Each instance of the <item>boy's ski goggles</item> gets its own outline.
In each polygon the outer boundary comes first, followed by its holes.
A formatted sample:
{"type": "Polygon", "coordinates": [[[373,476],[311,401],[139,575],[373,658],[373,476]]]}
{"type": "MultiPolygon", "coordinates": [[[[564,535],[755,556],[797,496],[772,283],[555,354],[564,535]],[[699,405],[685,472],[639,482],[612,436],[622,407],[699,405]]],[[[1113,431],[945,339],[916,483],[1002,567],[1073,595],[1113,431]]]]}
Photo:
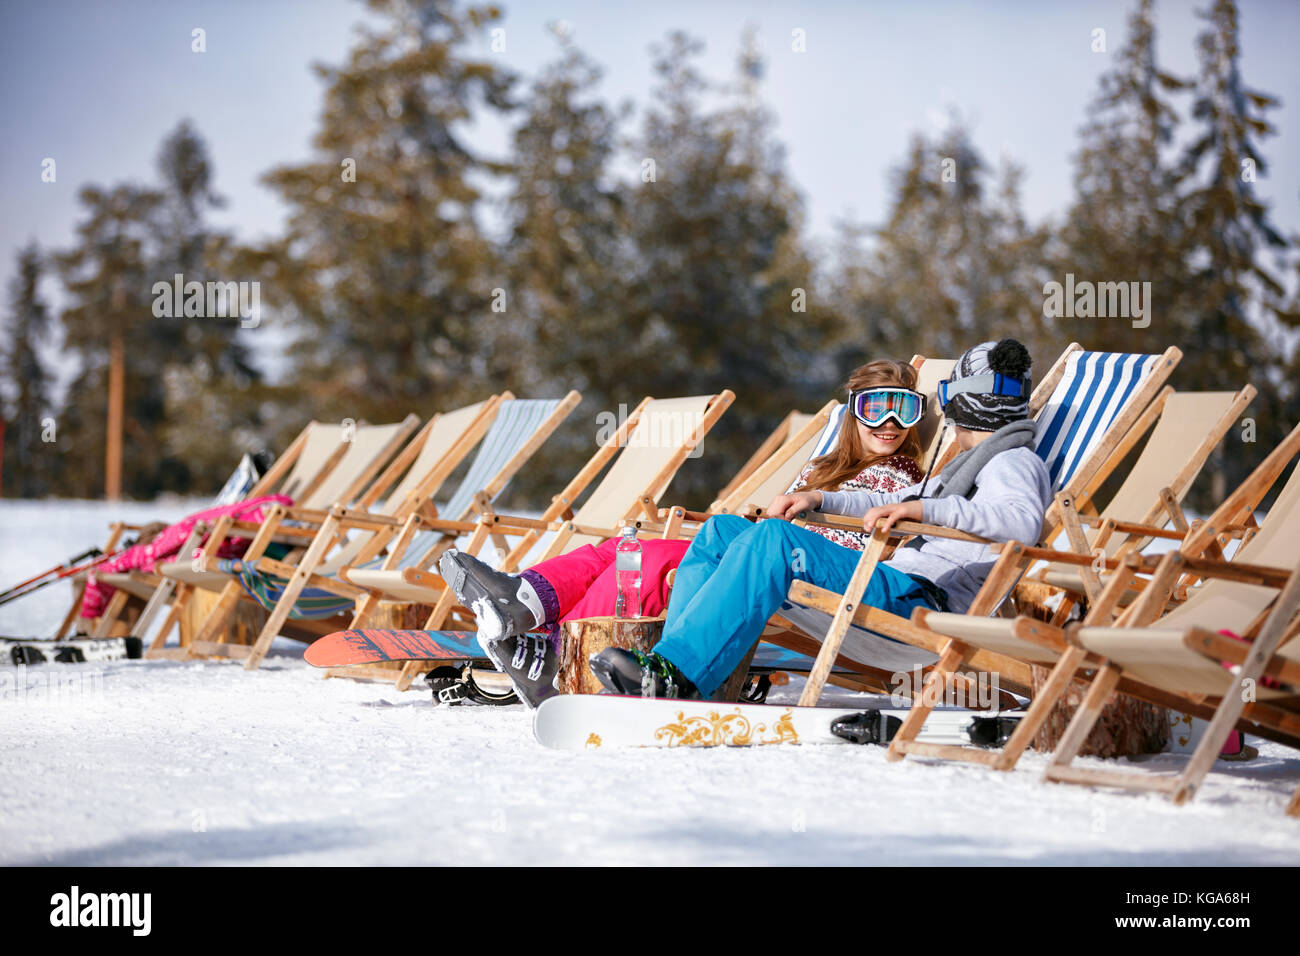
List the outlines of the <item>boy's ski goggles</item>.
{"type": "Polygon", "coordinates": [[[925,397],[920,393],[906,388],[875,388],[852,391],[849,403],[852,413],[857,420],[868,427],[878,427],[891,418],[895,419],[902,428],[910,428],[918,424],[925,415],[925,397]]]}
{"type": "Polygon", "coordinates": [[[945,407],[956,394],[967,393],[1019,397],[1027,397],[1029,393],[1029,381],[996,373],[988,373],[980,375],[967,377],[951,381],[940,382],[938,386],[938,400],[941,407],[945,407]]]}

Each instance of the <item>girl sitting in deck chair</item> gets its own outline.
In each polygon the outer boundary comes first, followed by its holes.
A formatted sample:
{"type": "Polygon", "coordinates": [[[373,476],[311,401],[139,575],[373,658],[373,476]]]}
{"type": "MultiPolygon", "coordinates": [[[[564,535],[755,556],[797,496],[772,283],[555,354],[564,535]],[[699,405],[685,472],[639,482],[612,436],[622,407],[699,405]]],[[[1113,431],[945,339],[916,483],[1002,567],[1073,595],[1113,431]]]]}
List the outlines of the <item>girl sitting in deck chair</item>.
{"type": "MultiPolygon", "coordinates": [[[[566,620],[610,614],[617,592],[614,565],[616,539],[598,546],[586,545],[514,575],[499,573],[470,555],[450,550],[440,558],[440,572],[462,603],[476,612],[479,642],[497,667],[509,676],[520,698],[531,708],[556,692],[552,685],[559,666],[559,624],[566,620]],[[525,632],[545,626],[550,635],[530,635],[525,632]]],[[[794,486],[799,492],[777,496],[770,507],[777,514],[786,515],[795,503],[821,491],[891,493],[915,484],[923,477],[916,461],[922,450],[915,428],[924,414],[924,397],[915,390],[916,370],[904,362],[877,360],[857,368],[846,383],[857,428],[843,426],[833,451],[808,463],[794,486]]],[[[642,615],[659,615],[668,604],[667,573],[681,563],[691,544],[688,540],[647,539],[642,541],[642,615]]],[[[814,535],[823,546],[845,554],[851,568],[870,536],[864,533],[819,526],[814,535]]],[[[753,528],[748,520],[732,516],[729,520],[753,528]]]]}
{"type": "MultiPolygon", "coordinates": [[[[768,618],[781,607],[796,576],[831,591],[844,592],[860,556],[786,520],[762,520],[756,524],[726,515],[709,519],[693,541],[678,570],[661,640],[650,654],[610,647],[591,658],[592,671],[614,693],[664,697],[708,698],[723,684],[758,638],[768,618]],[[791,557],[801,550],[798,574],[791,557]]],[[[997,540],[1037,541],[1052,492],[1047,468],[1032,448],[1037,426],[1028,419],[1030,357],[1021,343],[1006,339],[977,346],[964,353],[938,394],[946,417],[955,427],[961,453],[934,478],[894,492],[805,490],[777,499],[770,511],[787,520],[808,509],[863,517],[863,528],[890,527],[899,520],[923,521],[997,540]]],[[[921,535],[876,567],[860,602],[906,617],[918,606],[964,613],[994,563],[987,545],[921,535]]]]}

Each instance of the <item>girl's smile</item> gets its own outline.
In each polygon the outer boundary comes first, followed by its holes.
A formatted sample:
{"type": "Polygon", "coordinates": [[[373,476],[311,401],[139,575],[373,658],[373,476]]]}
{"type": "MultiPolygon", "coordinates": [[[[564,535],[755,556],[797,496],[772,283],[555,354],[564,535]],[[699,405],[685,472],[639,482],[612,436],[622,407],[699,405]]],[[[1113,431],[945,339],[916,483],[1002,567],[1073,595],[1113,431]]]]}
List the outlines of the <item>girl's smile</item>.
{"type": "Polygon", "coordinates": [[[860,435],[867,452],[873,455],[890,455],[899,449],[907,434],[908,430],[900,427],[891,419],[881,425],[874,428],[858,423],[860,435]]]}

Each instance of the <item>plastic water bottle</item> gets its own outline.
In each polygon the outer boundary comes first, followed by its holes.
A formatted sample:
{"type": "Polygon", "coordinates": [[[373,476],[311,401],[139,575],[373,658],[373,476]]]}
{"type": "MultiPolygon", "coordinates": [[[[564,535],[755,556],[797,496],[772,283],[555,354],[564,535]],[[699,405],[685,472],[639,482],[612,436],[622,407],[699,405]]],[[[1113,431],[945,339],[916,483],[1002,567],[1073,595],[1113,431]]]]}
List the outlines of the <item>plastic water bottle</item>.
{"type": "Polygon", "coordinates": [[[642,549],[634,528],[629,526],[624,528],[617,543],[615,565],[618,592],[616,602],[615,617],[640,617],[642,609],[641,586],[642,549]]]}

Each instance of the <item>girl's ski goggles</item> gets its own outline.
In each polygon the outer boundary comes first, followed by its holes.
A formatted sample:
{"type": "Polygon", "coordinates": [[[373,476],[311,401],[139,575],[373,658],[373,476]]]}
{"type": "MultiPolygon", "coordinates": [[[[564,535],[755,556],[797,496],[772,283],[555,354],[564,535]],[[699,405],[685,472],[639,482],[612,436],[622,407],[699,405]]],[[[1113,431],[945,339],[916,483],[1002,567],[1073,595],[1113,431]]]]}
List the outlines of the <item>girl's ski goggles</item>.
{"type": "Polygon", "coordinates": [[[878,427],[891,418],[895,419],[902,428],[910,428],[918,424],[925,415],[925,397],[920,393],[906,388],[874,388],[853,391],[850,396],[850,408],[856,420],[869,427],[878,427]]]}

